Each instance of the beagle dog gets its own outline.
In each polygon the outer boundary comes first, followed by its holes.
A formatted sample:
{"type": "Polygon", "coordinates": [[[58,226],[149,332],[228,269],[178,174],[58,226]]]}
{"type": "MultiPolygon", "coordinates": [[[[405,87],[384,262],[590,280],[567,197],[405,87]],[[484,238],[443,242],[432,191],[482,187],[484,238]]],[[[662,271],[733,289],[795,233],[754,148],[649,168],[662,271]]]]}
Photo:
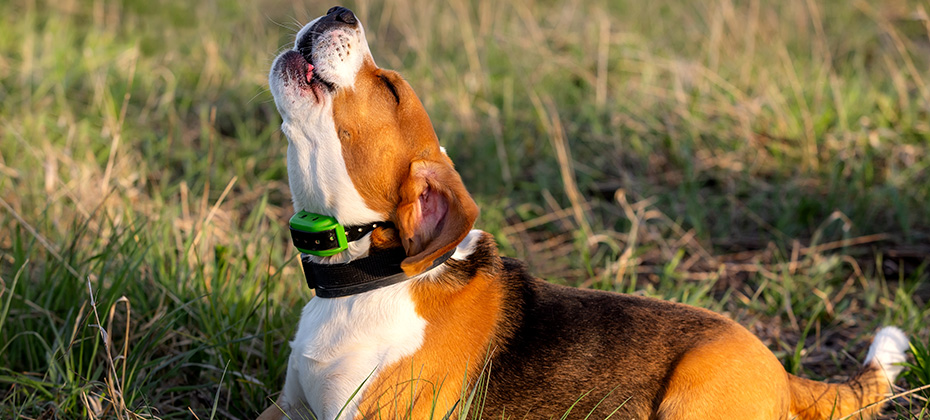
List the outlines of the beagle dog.
{"type": "Polygon", "coordinates": [[[709,310],[649,298],[559,286],[532,277],[520,261],[500,256],[492,235],[471,229],[479,211],[438,140],[426,111],[409,84],[396,72],[378,67],[372,58],[362,25],[350,10],[337,6],[300,29],[293,47],[276,58],[270,72],[270,88],[283,121],[281,128],[288,140],[287,169],[295,210],[335,220],[338,227],[300,239],[310,249],[345,233],[345,243],[328,255],[303,254],[304,272],[317,295],[305,305],[293,342],[283,392],[259,419],[458,419],[462,410],[471,406],[469,417],[528,419],[570,418],[663,419],[819,419],[875,416],[900,370],[908,342],[901,330],[889,326],[878,331],[861,370],[845,383],[827,384],[790,375],[759,339],[737,323],[709,310]]]}

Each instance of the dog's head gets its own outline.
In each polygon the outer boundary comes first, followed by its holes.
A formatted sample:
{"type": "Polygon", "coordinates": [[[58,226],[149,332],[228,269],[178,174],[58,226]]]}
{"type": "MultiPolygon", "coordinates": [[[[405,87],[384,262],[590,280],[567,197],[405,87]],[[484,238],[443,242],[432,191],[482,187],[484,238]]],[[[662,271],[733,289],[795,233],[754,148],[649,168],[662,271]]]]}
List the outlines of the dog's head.
{"type": "Polygon", "coordinates": [[[288,138],[288,175],[295,208],[334,217],[343,225],[355,225],[385,220],[394,222],[407,257],[401,265],[408,275],[422,273],[439,257],[454,248],[469,232],[478,214],[477,207],[465,188],[451,161],[441,148],[427,113],[409,84],[396,72],[379,68],[372,58],[362,25],[349,9],[334,7],[299,31],[293,48],[277,57],[270,73],[270,87],[283,121],[282,130],[288,138]]]}

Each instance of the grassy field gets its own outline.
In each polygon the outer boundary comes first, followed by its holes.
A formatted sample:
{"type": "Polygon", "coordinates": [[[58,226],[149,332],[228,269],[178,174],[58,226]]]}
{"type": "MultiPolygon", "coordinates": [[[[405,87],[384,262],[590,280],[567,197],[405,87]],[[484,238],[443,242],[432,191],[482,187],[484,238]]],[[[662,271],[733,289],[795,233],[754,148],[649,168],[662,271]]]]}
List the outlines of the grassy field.
{"type": "MultiPolygon", "coordinates": [[[[724,312],[760,336],[792,372],[817,379],[842,380],[864,357],[872,333],[881,325],[902,326],[917,348],[900,390],[914,391],[891,402],[886,418],[930,419],[930,271],[930,5],[926,1],[706,0],[630,2],[597,1],[402,1],[349,3],[367,27],[372,51],[380,65],[401,71],[421,97],[441,138],[483,212],[476,226],[496,235],[504,254],[525,259],[537,274],[554,282],[661,297],[724,312]]],[[[264,0],[240,2],[11,0],[0,2],[0,418],[253,418],[281,388],[290,339],[303,304],[309,297],[285,225],[292,212],[285,171],[285,144],[265,77],[276,53],[290,44],[299,25],[325,12],[332,4],[264,0]]]]}

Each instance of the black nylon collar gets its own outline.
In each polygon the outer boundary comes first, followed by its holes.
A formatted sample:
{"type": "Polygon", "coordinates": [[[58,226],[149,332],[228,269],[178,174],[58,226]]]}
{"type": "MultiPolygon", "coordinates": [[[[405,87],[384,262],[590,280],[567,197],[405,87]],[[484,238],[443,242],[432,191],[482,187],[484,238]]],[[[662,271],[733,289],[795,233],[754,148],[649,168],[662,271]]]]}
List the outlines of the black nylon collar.
{"type": "MultiPolygon", "coordinates": [[[[367,257],[342,264],[321,264],[310,261],[310,256],[306,254],[301,254],[301,260],[308,287],[316,290],[316,296],[323,298],[333,298],[353,295],[392,285],[409,279],[401,268],[400,263],[407,257],[404,249],[402,247],[373,253],[367,257]]],[[[455,253],[453,249],[436,260],[428,270],[436,267],[447,261],[455,253]]]]}

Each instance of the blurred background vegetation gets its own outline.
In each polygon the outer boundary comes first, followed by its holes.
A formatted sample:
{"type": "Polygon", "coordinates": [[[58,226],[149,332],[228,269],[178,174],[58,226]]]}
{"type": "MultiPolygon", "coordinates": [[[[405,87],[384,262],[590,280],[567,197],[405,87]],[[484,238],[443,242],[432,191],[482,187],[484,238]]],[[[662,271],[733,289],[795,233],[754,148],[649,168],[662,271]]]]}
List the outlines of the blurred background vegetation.
{"type": "MultiPolygon", "coordinates": [[[[928,346],[930,233],[930,5],[924,1],[711,0],[599,1],[396,0],[348,2],[365,25],[378,65],[400,71],[419,94],[441,139],[483,211],[476,226],[496,235],[504,254],[525,259],[537,275],[561,283],[661,297],[722,311],[756,332],[793,373],[836,381],[855,370],[877,325],[898,324],[925,350],[928,346]]],[[[334,4],[282,1],[8,0],[0,3],[0,418],[252,418],[281,388],[288,348],[303,303],[309,298],[285,226],[292,211],[285,172],[285,143],[266,80],[274,56],[291,45],[296,30],[334,4]]],[[[893,401],[888,418],[928,418],[927,391],[893,401]]],[[[926,386],[930,371],[924,351],[900,386],[906,391],[926,386]]]]}

